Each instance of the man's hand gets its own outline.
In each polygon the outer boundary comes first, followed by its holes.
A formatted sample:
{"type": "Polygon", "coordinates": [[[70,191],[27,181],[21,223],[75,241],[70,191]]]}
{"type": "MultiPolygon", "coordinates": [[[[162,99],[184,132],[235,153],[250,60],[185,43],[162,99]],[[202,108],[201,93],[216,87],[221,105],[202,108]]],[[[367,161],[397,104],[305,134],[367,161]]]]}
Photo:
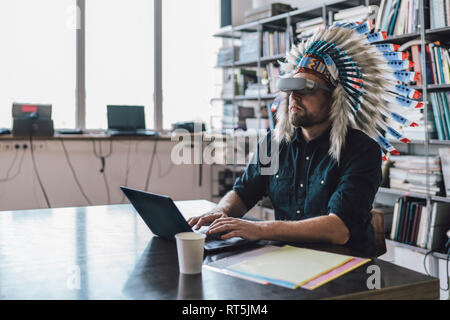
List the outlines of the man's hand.
{"type": "Polygon", "coordinates": [[[196,230],[200,229],[201,226],[205,224],[210,223],[220,218],[224,218],[228,217],[225,213],[219,210],[217,211],[211,211],[200,216],[194,217],[189,218],[187,221],[190,226],[196,230]]]}
{"type": "Polygon", "coordinates": [[[264,222],[259,222],[249,221],[241,219],[228,217],[224,217],[215,220],[210,226],[206,233],[207,235],[222,232],[226,232],[221,238],[225,240],[234,237],[239,237],[243,238],[247,240],[254,241],[263,239],[264,229],[264,222]]]}

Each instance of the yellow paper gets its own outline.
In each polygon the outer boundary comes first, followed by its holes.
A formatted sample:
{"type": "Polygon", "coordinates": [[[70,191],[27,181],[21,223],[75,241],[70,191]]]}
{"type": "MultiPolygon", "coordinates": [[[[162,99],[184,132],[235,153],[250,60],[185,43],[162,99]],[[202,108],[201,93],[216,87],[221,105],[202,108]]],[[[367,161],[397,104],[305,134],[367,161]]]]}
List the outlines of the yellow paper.
{"type": "Polygon", "coordinates": [[[296,284],[297,287],[351,260],[351,256],[337,254],[303,248],[299,248],[290,246],[283,246],[278,250],[261,255],[236,264],[229,267],[229,269],[243,273],[257,276],[262,278],[279,280],[290,283],[296,284]]]}

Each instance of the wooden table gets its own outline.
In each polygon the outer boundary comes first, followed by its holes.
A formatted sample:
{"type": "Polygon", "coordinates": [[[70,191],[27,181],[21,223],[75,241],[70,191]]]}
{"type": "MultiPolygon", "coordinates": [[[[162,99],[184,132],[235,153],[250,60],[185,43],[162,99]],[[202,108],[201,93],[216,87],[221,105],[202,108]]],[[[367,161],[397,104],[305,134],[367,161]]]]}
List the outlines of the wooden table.
{"type": "MultiPolygon", "coordinates": [[[[236,278],[205,269],[201,275],[187,276],[179,274],[175,243],[154,236],[130,205],[101,206],[0,212],[0,299],[218,299],[222,300],[237,299],[285,300],[298,299],[439,299],[439,280],[377,259],[333,281],[312,291],[300,288],[293,290],[273,285],[264,285],[236,278]],[[381,270],[381,289],[369,290],[367,286],[368,275],[367,267],[376,264],[381,270]]],[[[183,213],[187,216],[201,213],[200,207],[207,207],[207,202],[178,202],[178,206],[191,209],[183,213]]],[[[309,245],[308,247],[330,251],[348,253],[343,246],[309,245]]],[[[243,251],[241,249],[208,256],[206,260],[211,261],[243,251]]]]}

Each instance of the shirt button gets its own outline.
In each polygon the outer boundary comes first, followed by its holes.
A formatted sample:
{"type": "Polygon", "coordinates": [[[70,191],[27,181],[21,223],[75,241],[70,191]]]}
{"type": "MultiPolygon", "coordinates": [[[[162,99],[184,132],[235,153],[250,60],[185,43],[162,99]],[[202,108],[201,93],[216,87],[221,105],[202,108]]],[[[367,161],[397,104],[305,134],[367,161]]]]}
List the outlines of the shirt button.
{"type": "Polygon", "coordinates": [[[276,175],[277,180],[279,177],[279,175],[276,175]]]}
{"type": "Polygon", "coordinates": [[[321,184],[324,184],[324,180],[323,181],[322,179],[321,184]]]}
{"type": "Polygon", "coordinates": [[[309,160],[310,159],[309,156],[306,156],[306,160],[309,160]]]}
{"type": "Polygon", "coordinates": [[[299,210],[297,210],[297,214],[300,215],[301,211],[299,210]]]}
{"type": "Polygon", "coordinates": [[[299,184],[301,185],[299,186],[303,188],[304,185],[303,184],[299,184]]]}

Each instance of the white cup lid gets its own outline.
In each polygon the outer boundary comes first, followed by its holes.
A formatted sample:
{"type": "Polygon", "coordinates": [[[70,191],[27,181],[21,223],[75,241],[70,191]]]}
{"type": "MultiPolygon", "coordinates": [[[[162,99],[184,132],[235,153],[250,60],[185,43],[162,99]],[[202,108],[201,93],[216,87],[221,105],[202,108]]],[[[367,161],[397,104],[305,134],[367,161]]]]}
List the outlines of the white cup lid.
{"type": "Polygon", "coordinates": [[[177,239],[184,240],[198,240],[205,239],[206,237],[206,235],[202,233],[194,232],[183,232],[175,235],[176,240],[177,239]]]}

